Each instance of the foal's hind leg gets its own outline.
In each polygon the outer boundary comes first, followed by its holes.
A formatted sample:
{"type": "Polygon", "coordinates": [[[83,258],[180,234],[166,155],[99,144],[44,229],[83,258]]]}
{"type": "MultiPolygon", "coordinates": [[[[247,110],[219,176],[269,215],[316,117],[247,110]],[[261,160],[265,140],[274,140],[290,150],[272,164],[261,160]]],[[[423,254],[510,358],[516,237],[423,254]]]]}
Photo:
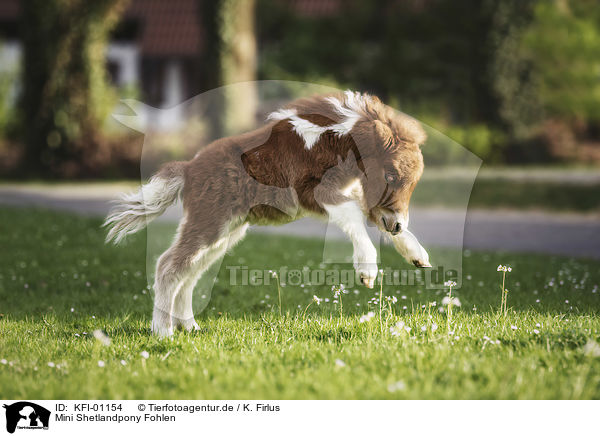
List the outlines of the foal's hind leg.
{"type": "Polygon", "coordinates": [[[154,287],[155,297],[152,324],[152,333],[161,336],[171,336],[173,331],[172,317],[175,297],[194,273],[193,262],[193,256],[202,244],[202,236],[192,231],[185,216],[180,224],[173,244],[160,257],[157,262],[154,287]]]}
{"type": "Polygon", "coordinates": [[[188,331],[197,330],[199,327],[194,319],[192,303],[193,292],[198,279],[216,262],[220,261],[224,255],[227,249],[232,247],[243,238],[249,224],[243,224],[232,229],[230,233],[217,240],[214,244],[206,248],[201,248],[194,256],[193,266],[194,272],[188,279],[176,295],[174,303],[172,320],[174,329],[178,327],[188,331]]]}

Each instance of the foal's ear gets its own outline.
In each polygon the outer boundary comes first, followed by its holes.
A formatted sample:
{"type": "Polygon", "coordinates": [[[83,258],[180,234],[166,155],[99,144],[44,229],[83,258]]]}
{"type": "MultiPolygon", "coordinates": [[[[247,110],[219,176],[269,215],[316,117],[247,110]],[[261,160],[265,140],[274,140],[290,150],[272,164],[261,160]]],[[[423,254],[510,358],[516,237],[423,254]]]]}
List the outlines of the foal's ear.
{"type": "Polygon", "coordinates": [[[385,150],[390,151],[395,148],[394,137],[392,130],[389,127],[379,120],[374,120],[374,127],[376,139],[382,146],[385,150]]]}

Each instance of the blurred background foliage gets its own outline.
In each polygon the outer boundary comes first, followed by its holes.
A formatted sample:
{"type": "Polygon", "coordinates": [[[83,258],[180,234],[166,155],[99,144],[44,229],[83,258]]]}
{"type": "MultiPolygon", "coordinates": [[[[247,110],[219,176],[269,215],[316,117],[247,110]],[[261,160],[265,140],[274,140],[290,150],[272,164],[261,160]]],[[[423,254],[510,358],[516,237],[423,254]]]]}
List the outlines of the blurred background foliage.
{"type": "MultiPolygon", "coordinates": [[[[294,80],[372,92],[393,106],[412,115],[470,149],[488,164],[597,164],[600,159],[600,5],[596,0],[381,0],[370,2],[355,0],[214,0],[173,0],[170,9],[188,5],[199,31],[191,37],[200,40],[194,52],[187,97],[225,84],[258,79],[294,80]]],[[[142,86],[111,84],[105,54],[109,41],[131,33],[126,11],[153,7],[154,0],[20,0],[18,36],[24,48],[19,70],[10,72],[0,68],[0,168],[5,175],[67,177],[115,177],[136,175],[140,149],[140,136],[117,134],[103,126],[119,97],[135,95],[152,105],[151,93],[142,86]],[[18,80],[17,97],[10,83],[18,80]]],[[[251,90],[247,96],[225,96],[224,111],[231,119],[243,117],[238,99],[254,99],[251,90]]],[[[434,140],[427,144],[431,164],[453,161],[442,143],[434,140]]]]}

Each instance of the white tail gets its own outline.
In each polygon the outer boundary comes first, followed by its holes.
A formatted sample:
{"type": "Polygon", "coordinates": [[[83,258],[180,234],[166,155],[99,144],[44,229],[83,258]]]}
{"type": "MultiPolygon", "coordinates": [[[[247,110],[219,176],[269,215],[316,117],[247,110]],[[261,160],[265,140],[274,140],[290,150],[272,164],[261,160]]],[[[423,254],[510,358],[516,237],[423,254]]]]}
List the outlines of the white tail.
{"type": "Polygon", "coordinates": [[[136,192],[122,195],[117,204],[111,211],[104,222],[103,227],[110,227],[106,239],[107,243],[113,240],[115,244],[119,244],[127,235],[135,233],[146,227],[148,223],[163,213],[173,203],[180,197],[184,183],[183,166],[172,164],[154,176],[136,192]]]}

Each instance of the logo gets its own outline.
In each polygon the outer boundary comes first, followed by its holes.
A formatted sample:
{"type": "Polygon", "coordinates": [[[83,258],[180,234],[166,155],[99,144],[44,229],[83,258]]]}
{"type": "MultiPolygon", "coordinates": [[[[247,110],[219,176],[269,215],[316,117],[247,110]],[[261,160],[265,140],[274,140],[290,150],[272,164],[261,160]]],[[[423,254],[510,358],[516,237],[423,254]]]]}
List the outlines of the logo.
{"type": "Polygon", "coordinates": [[[2,405],[6,410],[6,428],[9,433],[14,433],[16,429],[48,429],[51,412],[43,407],[31,402],[22,401],[7,405],[2,405]]]}

